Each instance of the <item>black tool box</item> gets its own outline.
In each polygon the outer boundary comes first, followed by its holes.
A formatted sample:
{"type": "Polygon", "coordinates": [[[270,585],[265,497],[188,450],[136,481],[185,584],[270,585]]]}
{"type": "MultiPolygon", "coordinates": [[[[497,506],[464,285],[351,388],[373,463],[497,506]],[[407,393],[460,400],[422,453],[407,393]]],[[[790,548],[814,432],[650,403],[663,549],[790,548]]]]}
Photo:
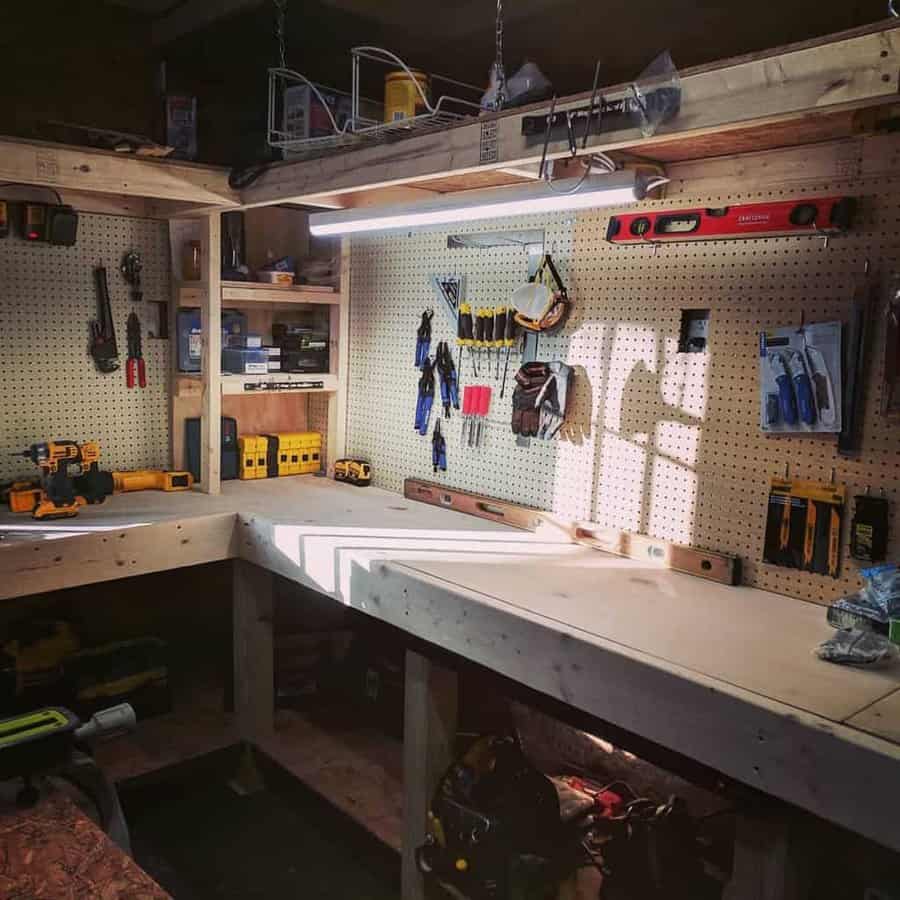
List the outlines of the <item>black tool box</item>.
{"type": "MultiPolygon", "coordinates": [[[[235,418],[223,416],[221,420],[221,456],[220,471],[222,480],[238,479],[239,461],[237,423],[235,418]]],[[[187,418],[185,422],[185,457],[187,470],[193,475],[195,482],[200,482],[200,443],[200,418],[187,418]]]]}
{"type": "Polygon", "coordinates": [[[273,323],[273,343],[280,349],[281,371],[291,373],[320,373],[329,371],[329,332],[303,325],[273,323]]]}

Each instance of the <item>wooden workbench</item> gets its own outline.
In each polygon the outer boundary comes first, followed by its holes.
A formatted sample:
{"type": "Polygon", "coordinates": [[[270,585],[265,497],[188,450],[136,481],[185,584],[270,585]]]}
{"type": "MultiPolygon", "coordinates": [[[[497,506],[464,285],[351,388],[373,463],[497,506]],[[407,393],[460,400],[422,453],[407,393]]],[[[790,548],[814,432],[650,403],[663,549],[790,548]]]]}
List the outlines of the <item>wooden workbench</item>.
{"type": "MultiPolygon", "coordinates": [[[[272,572],[314,589],[436,645],[894,849],[900,849],[896,812],[900,799],[900,667],[865,672],[823,663],[812,656],[813,647],[830,634],[821,607],[750,588],[725,586],[572,545],[561,531],[530,533],[407,500],[375,488],[359,489],[308,476],[274,481],[224,483],[222,495],[145,493],[117,496],[68,522],[38,523],[19,516],[0,515],[0,596],[7,598],[234,557],[236,702],[239,733],[253,741],[271,730],[271,628],[272,572]]],[[[431,745],[441,724],[420,716],[439,700],[428,663],[411,653],[408,742],[431,745]]],[[[407,783],[408,821],[430,792],[428,766],[418,768],[427,773],[420,790],[407,783]]]]}

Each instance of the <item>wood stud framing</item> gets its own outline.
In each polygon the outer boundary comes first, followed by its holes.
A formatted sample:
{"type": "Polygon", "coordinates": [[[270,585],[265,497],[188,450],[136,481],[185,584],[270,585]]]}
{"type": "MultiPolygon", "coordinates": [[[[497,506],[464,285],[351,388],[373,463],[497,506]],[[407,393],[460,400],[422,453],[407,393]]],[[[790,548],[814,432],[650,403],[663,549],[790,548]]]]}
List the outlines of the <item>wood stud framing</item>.
{"type": "Polygon", "coordinates": [[[221,485],[221,361],[221,337],[220,244],[221,214],[216,211],[206,216],[202,248],[206,287],[201,306],[202,355],[201,368],[203,377],[201,415],[201,484],[206,493],[219,494],[221,485]]]}

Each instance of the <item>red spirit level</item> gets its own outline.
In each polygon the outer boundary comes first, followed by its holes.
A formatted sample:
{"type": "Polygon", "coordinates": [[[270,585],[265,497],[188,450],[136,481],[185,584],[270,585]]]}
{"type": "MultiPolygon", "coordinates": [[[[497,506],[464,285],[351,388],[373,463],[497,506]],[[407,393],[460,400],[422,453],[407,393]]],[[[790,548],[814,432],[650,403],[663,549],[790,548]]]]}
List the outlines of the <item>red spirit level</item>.
{"type": "Polygon", "coordinates": [[[814,235],[828,236],[843,233],[849,229],[856,203],[853,197],[829,197],[702,209],[637,213],[610,217],[606,238],[611,243],[629,244],[814,235]]]}

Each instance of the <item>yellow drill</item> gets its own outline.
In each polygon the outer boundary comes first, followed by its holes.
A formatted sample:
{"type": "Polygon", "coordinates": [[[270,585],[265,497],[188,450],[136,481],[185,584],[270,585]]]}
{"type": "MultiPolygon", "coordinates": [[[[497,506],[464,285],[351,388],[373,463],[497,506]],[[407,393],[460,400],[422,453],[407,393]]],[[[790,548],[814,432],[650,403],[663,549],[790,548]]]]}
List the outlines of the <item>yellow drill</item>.
{"type": "Polygon", "coordinates": [[[41,471],[40,496],[32,512],[33,517],[38,519],[76,516],[80,507],[88,502],[102,502],[106,493],[100,492],[91,501],[76,493],[73,475],[69,468],[79,468],[81,477],[99,477],[98,461],[100,454],[99,444],[91,441],[80,444],[70,440],[58,440],[33,444],[19,455],[31,460],[41,471]]]}

